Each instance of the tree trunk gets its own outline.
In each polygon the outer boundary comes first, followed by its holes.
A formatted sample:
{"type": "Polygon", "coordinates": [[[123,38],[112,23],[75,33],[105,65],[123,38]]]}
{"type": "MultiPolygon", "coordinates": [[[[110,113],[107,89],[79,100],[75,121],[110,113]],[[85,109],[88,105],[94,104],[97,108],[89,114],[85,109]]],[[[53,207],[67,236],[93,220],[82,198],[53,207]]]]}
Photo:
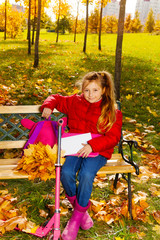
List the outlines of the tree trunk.
{"type": "Polygon", "coordinates": [[[101,4],[100,15],[100,20],[99,33],[99,50],[101,50],[101,36],[102,22],[102,13],[103,9],[102,2],[101,0],[101,4]]]}
{"type": "Polygon", "coordinates": [[[41,14],[41,0],[38,0],[38,11],[37,26],[36,36],[35,45],[35,54],[34,67],[38,67],[39,59],[39,42],[40,28],[41,14]]]}
{"type": "Polygon", "coordinates": [[[56,44],[58,42],[59,34],[59,27],[60,13],[60,7],[61,1],[59,0],[59,11],[57,25],[57,31],[56,44]]]}
{"type": "Polygon", "coordinates": [[[29,0],[29,5],[28,20],[28,55],[32,54],[31,53],[31,25],[30,21],[31,11],[31,0],[29,0]]]}
{"type": "Polygon", "coordinates": [[[83,51],[85,54],[86,50],[87,36],[88,30],[88,10],[89,0],[87,0],[86,5],[86,26],[85,30],[84,43],[83,51]]]}
{"type": "Polygon", "coordinates": [[[4,36],[4,40],[6,40],[7,24],[7,0],[5,0],[5,25],[4,36]]]}
{"type": "Polygon", "coordinates": [[[76,42],[76,38],[77,24],[78,20],[79,8],[79,0],[77,2],[77,13],[75,25],[74,38],[74,42],[76,42]]]}
{"type": "Polygon", "coordinates": [[[115,67],[115,80],[114,78],[115,83],[116,95],[117,100],[121,99],[120,98],[120,89],[121,71],[121,60],[122,50],[123,34],[124,26],[125,14],[125,10],[126,0],[121,0],[120,4],[120,8],[118,24],[118,30],[117,41],[116,50],[115,67]]]}
{"type": "Polygon", "coordinates": [[[37,17],[36,16],[37,12],[36,5],[36,0],[35,1],[35,7],[34,11],[35,9],[34,14],[34,20],[33,25],[32,38],[32,45],[34,45],[34,37],[35,33],[34,35],[35,31],[36,21],[37,17]]]}

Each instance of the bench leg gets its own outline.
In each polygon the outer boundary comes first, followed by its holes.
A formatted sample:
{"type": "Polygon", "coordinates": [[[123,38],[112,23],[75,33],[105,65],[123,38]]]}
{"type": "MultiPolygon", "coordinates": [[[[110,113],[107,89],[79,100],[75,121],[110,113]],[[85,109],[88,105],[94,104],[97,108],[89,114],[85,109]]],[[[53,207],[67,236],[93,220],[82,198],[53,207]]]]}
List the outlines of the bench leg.
{"type": "Polygon", "coordinates": [[[131,185],[131,173],[128,173],[128,209],[130,216],[130,217],[133,221],[132,210],[132,200],[131,185]]]}
{"type": "Polygon", "coordinates": [[[115,190],[117,186],[118,178],[119,174],[117,173],[115,176],[114,185],[115,190]]]}

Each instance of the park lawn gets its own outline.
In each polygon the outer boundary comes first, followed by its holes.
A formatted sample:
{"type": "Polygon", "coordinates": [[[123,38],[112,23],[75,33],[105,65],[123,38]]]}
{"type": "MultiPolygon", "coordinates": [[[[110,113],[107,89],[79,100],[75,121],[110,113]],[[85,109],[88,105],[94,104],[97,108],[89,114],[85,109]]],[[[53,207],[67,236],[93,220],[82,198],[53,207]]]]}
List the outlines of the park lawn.
{"type": "MultiPolygon", "coordinates": [[[[7,88],[5,104],[37,104],[41,104],[46,97],[52,93],[69,94],[76,93],[75,81],[81,78],[87,71],[97,71],[106,70],[110,72],[114,75],[116,34],[106,34],[102,35],[102,51],[98,51],[98,37],[96,34],[88,35],[86,55],[82,52],[84,35],[78,33],[76,43],[73,42],[73,34],[59,35],[59,43],[55,43],[56,33],[48,33],[42,29],[40,39],[40,57],[39,66],[36,70],[33,66],[34,58],[34,47],[32,47],[32,52],[31,56],[27,56],[27,48],[26,31],[19,38],[14,40],[8,39],[4,42],[2,33],[0,33],[0,84],[5,85],[7,88]]],[[[157,150],[159,147],[159,116],[160,108],[159,104],[160,84],[160,62],[159,64],[160,51],[159,47],[160,36],[144,34],[124,34],[122,60],[121,97],[122,108],[124,123],[123,129],[127,132],[142,136],[147,126],[154,125],[151,129],[157,132],[150,131],[143,140],[147,146],[153,145],[157,150]],[[132,123],[136,121],[136,125],[132,123]]],[[[158,238],[158,234],[152,229],[156,223],[152,216],[150,216],[150,222],[131,221],[126,218],[119,222],[110,224],[95,221],[94,227],[87,232],[81,231],[77,239],[117,239],[115,240],[141,239],[148,240],[158,238]]],[[[39,214],[39,209],[45,209],[45,205],[55,200],[44,199],[42,195],[52,192],[54,184],[54,180],[43,182],[33,182],[25,180],[5,180],[8,184],[7,188],[14,196],[18,196],[19,204],[24,203],[28,208],[27,215],[29,219],[34,220],[37,224],[41,224],[44,220],[39,214]]],[[[159,209],[159,196],[153,196],[149,190],[151,184],[158,184],[159,179],[149,179],[147,183],[133,183],[134,187],[134,193],[142,190],[148,194],[147,201],[149,205],[149,212],[159,209]]],[[[92,198],[107,201],[113,192],[109,188],[103,189],[94,186],[92,198]]],[[[1,239],[39,239],[32,236],[19,232],[13,231],[4,235],[1,239]]],[[[134,159],[140,164],[142,164],[142,150],[136,150],[134,153],[134,159]]],[[[63,216],[61,220],[62,230],[69,216],[63,216]]],[[[107,179],[109,186],[112,183],[107,179]]],[[[147,152],[147,148],[143,149],[147,152]]]]}

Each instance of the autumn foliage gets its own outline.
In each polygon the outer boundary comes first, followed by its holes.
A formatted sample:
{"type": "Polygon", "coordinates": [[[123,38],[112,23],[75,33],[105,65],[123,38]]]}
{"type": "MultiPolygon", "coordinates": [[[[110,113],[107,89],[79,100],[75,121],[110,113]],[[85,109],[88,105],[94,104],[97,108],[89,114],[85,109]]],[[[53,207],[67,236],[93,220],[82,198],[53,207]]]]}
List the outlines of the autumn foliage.
{"type": "MultiPolygon", "coordinates": [[[[22,12],[19,12],[9,4],[8,3],[7,10],[7,35],[12,38],[14,38],[21,32],[23,25],[25,22],[24,17],[22,12]]],[[[3,4],[1,5],[0,6],[0,29],[3,30],[4,30],[5,24],[5,5],[3,4]]]]}
{"type": "MultiPolygon", "coordinates": [[[[57,145],[56,145],[52,148],[48,145],[44,145],[40,142],[36,144],[30,144],[28,149],[24,149],[24,154],[21,159],[18,163],[17,170],[21,173],[29,175],[29,179],[32,180],[38,178],[45,181],[48,179],[55,178],[55,164],[57,160],[57,145]]],[[[65,158],[61,158],[61,163],[63,163],[65,158]]]]}
{"type": "MultiPolygon", "coordinates": [[[[17,198],[11,197],[13,196],[9,193],[8,192],[7,188],[6,190],[0,190],[0,235],[4,234],[4,233],[15,229],[16,228],[20,230],[22,230],[26,232],[34,232],[37,228],[36,224],[32,222],[27,220],[26,213],[26,209],[24,208],[20,208],[22,209],[15,207],[15,206],[17,202],[17,198]]],[[[2,185],[3,183],[4,187],[6,184],[1,182],[0,185],[2,185]]]]}

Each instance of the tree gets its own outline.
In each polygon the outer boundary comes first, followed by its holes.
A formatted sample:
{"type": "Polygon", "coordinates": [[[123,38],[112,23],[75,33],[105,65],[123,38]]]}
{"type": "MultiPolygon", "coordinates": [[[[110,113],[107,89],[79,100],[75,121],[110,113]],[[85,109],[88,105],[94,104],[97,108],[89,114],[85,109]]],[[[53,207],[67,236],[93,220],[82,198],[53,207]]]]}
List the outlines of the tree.
{"type": "Polygon", "coordinates": [[[107,16],[106,19],[106,32],[112,33],[116,33],[117,32],[118,24],[118,18],[117,20],[116,16],[107,16]]]}
{"type": "MultiPolygon", "coordinates": [[[[13,8],[8,2],[7,4],[7,23],[6,32],[6,36],[13,38],[17,38],[15,37],[21,32],[24,19],[22,13],[18,12],[17,9],[13,8]]],[[[4,3],[0,5],[0,29],[5,32],[5,3],[4,3]]]]}
{"type": "Polygon", "coordinates": [[[95,7],[94,12],[93,11],[89,17],[89,19],[88,28],[91,33],[96,33],[97,35],[99,28],[99,12],[97,8],[96,9],[95,7]]]}
{"type": "Polygon", "coordinates": [[[31,52],[31,0],[29,0],[29,4],[28,19],[28,36],[27,34],[28,38],[28,53],[30,56],[31,52]]]}
{"type": "Polygon", "coordinates": [[[124,27],[124,31],[126,32],[130,32],[130,26],[132,21],[131,14],[128,14],[125,20],[124,27]]]}
{"type": "Polygon", "coordinates": [[[32,46],[34,43],[34,36],[35,30],[37,19],[37,9],[36,0],[34,0],[34,16],[33,23],[32,36],[32,46]]]}
{"type": "Polygon", "coordinates": [[[120,8],[118,24],[118,32],[117,39],[116,50],[115,67],[115,78],[114,78],[116,93],[116,97],[118,101],[120,98],[120,89],[121,71],[121,60],[122,50],[123,34],[124,26],[125,12],[126,0],[121,0],[120,3],[120,8]]]}
{"type": "Polygon", "coordinates": [[[100,4],[100,17],[99,32],[99,45],[98,49],[101,50],[101,36],[102,22],[103,8],[108,4],[106,3],[110,2],[110,0],[98,0],[98,4],[100,4]]]}
{"type": "Polygon", "coordinates": [[[35,55],[34,66],[35,68],[38,67],[39,61],[39,40],[40,30],[41,14],[41,0],[38,0],[38,11],[37,26],[36,36],[35,45],[35,55]]]}
{"type": "Polygon", "coordinates": [[[77,0],[77,13],[75,23],[74,37],[74,42],[76,42],[76,38],[77,28],[78,19],[79,11],[79,0],[77,0]]]}
{"type": "Polygon", "coordinates": [[[149,33],[153,32],[155,24],[154,15],[153,16],[153,11],[151,8],[150,11],[149,11],[145,25],[145,30],[144,28],[145,32],[149,32],[149,33]]]}
{"type": "Polygon", "coordinates": [[[86,20],[85,29],[84,42],[83,51],[85,54],[86,50],[87,39],[88,29],[88,23],[89,9],[89,3],[93,3],[93,0],[82,0],[82,4],[83,2],[86,6],[86,20]]]}
{"type": "Polygon", "coordinates": [[[67,0],[55,0],[55,4],[53,8],[53,12],[56,16],[57,22],[57,33],[56,42],[58,42],[59,34],[59,25],[60,19],[67,15],[71,7],[66,1],[67,0]]]}
{"type": "Polygon", "coordinates": [[[45,12],[43,15],[43,19],[41,15],[41,28],[44,29],[44,28],[47,29],[53,29],[55,24],[54,23],[51,18],[52,17],[49,17],[45,12]]]}
{"type": "MultiPolygon", "coordinates": [[[[59,32],[60,30],[62,34],[65,34],[65,32],[67,29],[70,33],[71,27],[71,26],[69,18],[66,17],[68,16],[63,16],[63,18],[59,20],[59,28],[58,26],[59,32]]],[[[56,30],[57,32],[57,28],[56,26],[56,30]]]]}
{"type": "Polygon", "coordinates": [[[154,31],[156,32],[160,32],[160,13],[157,17],[157,19],[155,23],[154,31]]]}
{"type": "MultiPolygon", "coordinates": [[[[21,3],[23,2],[24,7],[25,5],[25,13],[26,17],[30,18],[30,21],[28,21],[28,24],[30,24],[30,26],[28,26],[28,30],[30,27],[30,32],[31,30],[31,26],[33,26],[32,30],[32,44],[34,44],[34,35],[36,26],[37,16],[38,0],[14,0],[17,2],[21,2],[21,3]],[[28,2],[30,1],[30,3],[28,2]]],[[[48,8],[49,6],[49,4],[51,0],[41,0],[41,17],[43,20],[44,12],[44,8],[48,8]]],[[[31,37],[31,33],[29,33],[27,31],[27,39],[29,39],[29,38],[28,34],[30,34],[30,39],[31,37]]]]}
{"type": "MultiPolygon", "coordinates": [[[[78,19],[77,23],[76,32],[77,33],[84,33],[85,31],[85,19],[78,19]]],[[[74,34],[75,28],[75,20],[74,23],[73,22],[71,27],[72,29],[71,30],[74,34]]]]}
{"type": "Polygon", "coordinates": [[[142,25],[140,21],[139,14],[139,13],[137,10],[135,13],[135,17],[134,18],[131,22],[129,28],[131,33],[132,32],[137,33],[141,31],[142,27],[142,25]]]}
{"type": "Polygon", "coordinates": [[[83,51],[85,54],[86,50],[87,39],[88,27],[88,12],[89,4],[89,0],[86,0],[86,22],[85,31],[84,42],[83,51]]]}
{"type": "Polygon", "coordinates": [[[5,0],[5,25],[4,36],[4,40],[6,40],[7,24],[7,0],[5,0]]]}

